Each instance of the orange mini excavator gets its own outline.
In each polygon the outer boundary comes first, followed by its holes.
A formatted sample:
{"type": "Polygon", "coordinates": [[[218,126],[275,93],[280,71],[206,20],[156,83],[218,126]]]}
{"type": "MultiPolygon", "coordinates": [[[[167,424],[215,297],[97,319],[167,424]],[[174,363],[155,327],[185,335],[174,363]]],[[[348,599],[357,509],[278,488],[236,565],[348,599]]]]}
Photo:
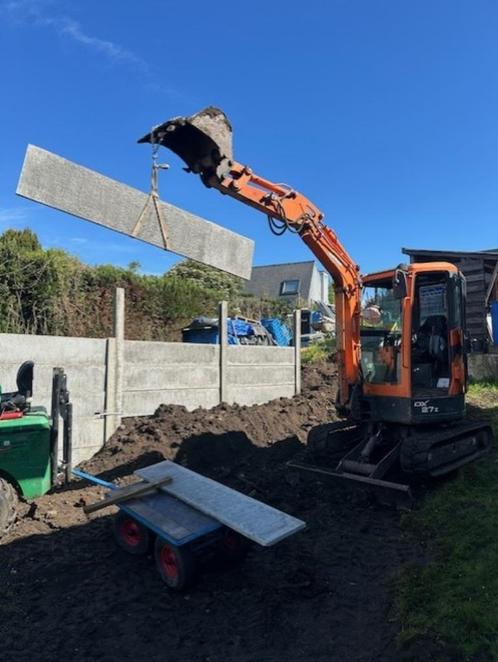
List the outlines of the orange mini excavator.
{"type": "MultiPolygon", "coordinates": [[[[139,141],[165,146],[177,154],[187,165],[186,171],[199,175],[204,184],[266,214],[272,233],[294,232],[302,239],[333,278],[335,289],[337,355],[339,382],[336,406],[340,414],[358,423],[357,443],[343,457],[334,471],[321,471],[381,487],[409,488],[385,479],[388,471],[397,464],[404,472],[435,476],[447,473],[482,456],[491,447],[492,433],[489,425],[465,420],[465,395],[467,379],[465,321],[465,279],[454,265],[444,262],[410,264],[362,276],[357,265],[339,241],[335,232],[324,223],[324,214],[316,205],[291,187],[269,181],[233,159],[231,126],[225,114],[217,108],[209,107],[189,117],[174,118],[156,127],[139,141]]],[[[330,427],[321,426],[322,441],[333,434],[330,427]]]]}

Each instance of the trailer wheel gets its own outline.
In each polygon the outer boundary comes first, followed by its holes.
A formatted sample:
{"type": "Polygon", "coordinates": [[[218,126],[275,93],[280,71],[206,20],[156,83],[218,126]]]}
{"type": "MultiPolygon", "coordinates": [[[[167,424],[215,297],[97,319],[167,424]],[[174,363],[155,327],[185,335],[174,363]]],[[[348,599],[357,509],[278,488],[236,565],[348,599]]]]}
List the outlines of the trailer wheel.
{"type": "Polygon", "coordinates": [[[191,549],[187,547],[177,547],[158,537],[155,542],[155,558],[158,571],[162,579],[169,588],[180,591],[188,587],[193,582],[196,572],[196,568],[195,559],[191,549]]]}
{"type": "Polygon", "coordinates": [[[14,486],[9,482],[6,479],[0,478],[0,538],[7,533],[15,521],[17,512],[18,495],[14,486]]]}
{"type": "Polygon", "coordinates": [[[114,518],[113,529],[116,542],[122,549],[131,554],[136,555],[144,555],[149,551],[151,543],[151,533],[146,527],[138,522],[132,517],[123,511],[119,511],[114,518]]]}
{"type": "Polygon", "coordinates": [[[250,541],[239,533],[227,527],[223,532],[218,548],[226,561],[235,563],[244,559],[250,547],[250,541]]]}

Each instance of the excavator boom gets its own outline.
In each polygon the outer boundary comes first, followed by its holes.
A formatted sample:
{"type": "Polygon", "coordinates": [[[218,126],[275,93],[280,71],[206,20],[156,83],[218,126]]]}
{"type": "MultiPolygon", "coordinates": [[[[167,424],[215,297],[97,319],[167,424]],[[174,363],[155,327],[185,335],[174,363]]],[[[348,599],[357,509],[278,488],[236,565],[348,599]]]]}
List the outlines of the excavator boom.
{"type": "Polygon", "coordinates": [[[339,385],[338,404],[347,408],[353,386],[360,381],[360,352],[359,329],[361,286],[359,268],[339,241],[334,231],[323,223],[324,216],[321,210],[305,196],[287,185],[274,182],[254,173],[252,169],[233,160],[232,127],[224,112],[214,107],[209,107],[189,117],[176,117],[156,127],[138,141],[162,145],[174,152],[186,163],[188,171],[198,175],[207,187],[214,188],[265,214],[268,218],[273,233],[279,235],[289,229],[299,235],[334,279],[336,298],[336,331],[339,372],[339,385]]]}

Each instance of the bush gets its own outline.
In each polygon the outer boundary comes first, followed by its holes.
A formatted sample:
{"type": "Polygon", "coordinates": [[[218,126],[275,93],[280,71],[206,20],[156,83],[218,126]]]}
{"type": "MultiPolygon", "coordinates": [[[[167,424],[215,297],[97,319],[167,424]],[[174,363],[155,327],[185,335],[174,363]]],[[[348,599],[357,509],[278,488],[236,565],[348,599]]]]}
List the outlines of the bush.
{"type": "Polygon", "coordinates": [[[242,280],[189,260],[177,265],[169,272],[159,277],[138,274],[139,264],[135,261],[125,268],[108,265],[88,266],[62,250],[44,250],[36,236],[30,229],[22,230],[7,230],[0,238],[0,332],[103,337],[112,335],[112,303],[115,287],[124,287],[126,294],[126,337],[132,339],[179,340],[181,328],[198,315],[215,316],[219,300],[228,300],[230,314],[240,314],[257,318],[264,316],[285,318],[290,309],[286,303],[241,295],[242,280]]]}

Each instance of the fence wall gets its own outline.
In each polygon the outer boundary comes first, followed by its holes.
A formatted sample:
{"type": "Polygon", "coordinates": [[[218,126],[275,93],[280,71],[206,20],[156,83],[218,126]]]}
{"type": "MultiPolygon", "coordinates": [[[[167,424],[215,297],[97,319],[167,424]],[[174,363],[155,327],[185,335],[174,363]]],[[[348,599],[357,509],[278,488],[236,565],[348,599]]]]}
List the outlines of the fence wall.
{"type": "MultiPolygon", "coordinates": [[[[66,370],[73,408],[73,460],[76,464],[92,456],[113,433],[123,417],[152,414],[160,404],[180,404],[190,410],[200,407],[209,408],[223,401],[247,405],[264,402],[279,397],[290,397],[300,391],[299,333],[296,347],[229,346],[223,333],[220,345],[190,344],[123,340],[124,296],[118,291],[115,304],[115,337],[106,339],[0,334],[0,383],[4,391],[15,390],[15,377],[19,365],[26,360],[35,361],[33,402],[50,408],[52,367],[62,367],[66,370]]],[[[226,315],[226,306],[220,308],[221,323],[226,315]]]]}
{"type": "Polygon", "coordinates": [[[468,362],[469,376],[476,381],[490,381],[494,382],[498,381],[498,354],[494,353],[485,354],[479,353],[472,353],[468,355],[468,362]]]}
{"type": "Polygon", "coordinates": [[[16,391],[15,381],[17,370],[20,364],[27,360],[35,361],[33,404],[45,406],[50,412],[51,398],[52,374],[53,367],[59,366],[65,368],[68,378],[68,385],[74,405],[73,444],[75,461],[78,462],[91,456],[101,447],[105,437],[105,419],[94,414],[106,410],[106,392],[108,339],[95,339],[8,334],[0,334],[0,381],[3,391],[16,391]]]}

